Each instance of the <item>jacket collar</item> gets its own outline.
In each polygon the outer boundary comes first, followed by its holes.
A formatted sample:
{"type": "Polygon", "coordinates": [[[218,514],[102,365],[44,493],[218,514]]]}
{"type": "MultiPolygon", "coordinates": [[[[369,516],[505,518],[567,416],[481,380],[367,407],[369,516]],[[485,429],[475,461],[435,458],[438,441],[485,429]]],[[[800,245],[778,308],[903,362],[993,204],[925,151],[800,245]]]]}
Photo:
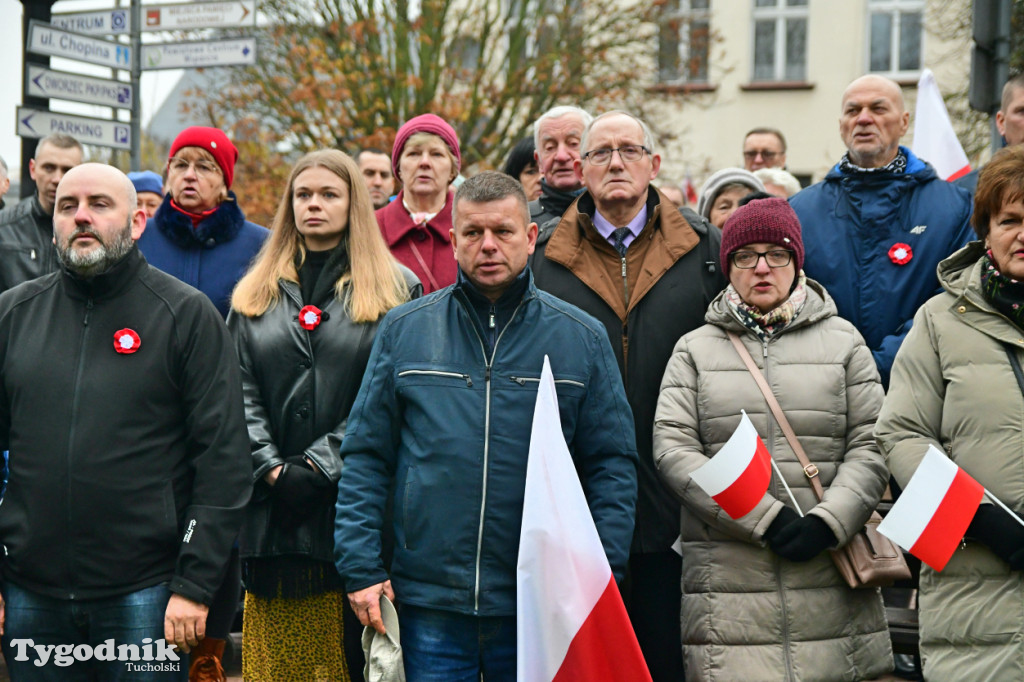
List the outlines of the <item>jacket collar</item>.
{"type": "Polygon", "coordinates": [[[570,191],[563,191],[555,188],[548,185],[544,179],[541,179],[541,184],[542,192],[539,198],[541,207],[552,214],[563,215],[568,208],[585,190],[582,188],[578,190],[570,191]]]}
{"type": "Polygon", "coordinates": [[[172,242],[178,246],[184,248],[199,246],[210,247],[230,241],[235,238],[244,225],[246,218],[237,204],[235,194],[229,190],[227,199],[218,206],[216,210],[203,219],[194,229],[190,216],[171,206],[171,196],[167,195],[153,218],[157,228],[172,242]]]}
{"type": "MultiPolygon", "coordinates": [[[[810,278],[805,278],[806,299],[803,308],[794,320],[779,331],[779,336],[793,330],[839,314],[834,301],[821,284],[810,278]]],[[[709,306],[705,316],[705,322],[722,328],[740,333],[750,333],[735,316],[726,300],[726,291],[722,290],[716,297],[709,306]]]]}
{"type": "MultiPolygon", "coordinates": [[[[387,246],[392,247],[409,233],[420,228],[413,221],[403,204],[404,190],[402,190],[394,200],[377,212],[386,218],[382,230],[387,246]]],[[[434,232],[445,241],[450,241],[450,231],[452,227],[452,205],[454,193],[449,190],[444,206],[439,213],[426,223],[427,228],[434,232]]]]}
{"type": "Polygon", "coordinates": [[[846,178],[870,184],[880,178],[890,181],[894,179],[913,179],[921,182],[938,177],[933,167],[918,157],[908,148],[901,145],[899,149],[907,156],[907,166],[904,173],[889,173],[859,174],[855,175],[845,174],[840,171],[840,164],[838,163],[830,170],[825,179],[834,181],[846,178]]]}
{"type": "Polygon", "coordinates": [[[995,307],[985,296],[981,287],[982,262],[981,257],[986,251],[983,241],[975,240],[963,247],[941,262],[938,267],[939,282],[953,299],[949,309],[954,316],[973,328],[1003,343],[1018,346],[1021,333],[1019,328],[1008,318],[1000,312],[995,307]]]}
{"type": "Polygon", "coordinates": [[[106,271],[90,278],[83,278],[70,271],[62,264],[61,269],[61,277],[65,291],[71,298],[81,300],[102,300],[112,297],[120,292],[132,281],[136,278],[141,268],[147,264],[137,245],[135,245],[128,254],[106,271]]]}

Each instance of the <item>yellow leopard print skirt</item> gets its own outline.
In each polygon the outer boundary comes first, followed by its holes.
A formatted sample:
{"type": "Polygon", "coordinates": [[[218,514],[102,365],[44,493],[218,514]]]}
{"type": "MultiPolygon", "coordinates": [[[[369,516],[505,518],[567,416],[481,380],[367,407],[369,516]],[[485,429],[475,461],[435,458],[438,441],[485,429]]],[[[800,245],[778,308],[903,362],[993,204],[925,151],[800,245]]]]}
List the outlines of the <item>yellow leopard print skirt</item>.
{"type": "Polygon", "coordinates": [[[264,598],[246,592],[244,606],[242,675],[246,682],[349,682],[350,678],[344,654],[343,641],[343,610],[346,596],[340,591],[330,591],[325,593],[300,599],[264,598]]]}

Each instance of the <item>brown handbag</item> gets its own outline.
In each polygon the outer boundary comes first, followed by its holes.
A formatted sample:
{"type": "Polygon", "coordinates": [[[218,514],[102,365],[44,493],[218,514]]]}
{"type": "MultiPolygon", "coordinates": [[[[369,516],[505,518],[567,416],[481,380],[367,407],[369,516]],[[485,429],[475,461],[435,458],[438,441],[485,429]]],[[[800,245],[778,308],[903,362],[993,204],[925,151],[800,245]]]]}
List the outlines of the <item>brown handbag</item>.
{"type": "MultiPolygon", "coordinates": [[[[900,548],[887,537],[876,531],[882,517],[874,510],[863,528],[852,536],[848,544],[829,552],[838,571],[851,588],[874,588],[892,585],[895,580],[910,579],[911,573],[900,548]]],[[[810,462],[762,373],[736,333],[727,330],[727,335],[763,394],[771,411],[794,452],[802,464],[804,472],[818,501],[822,500],[824,491],[818,476],[818,468],[810,462]]]]}

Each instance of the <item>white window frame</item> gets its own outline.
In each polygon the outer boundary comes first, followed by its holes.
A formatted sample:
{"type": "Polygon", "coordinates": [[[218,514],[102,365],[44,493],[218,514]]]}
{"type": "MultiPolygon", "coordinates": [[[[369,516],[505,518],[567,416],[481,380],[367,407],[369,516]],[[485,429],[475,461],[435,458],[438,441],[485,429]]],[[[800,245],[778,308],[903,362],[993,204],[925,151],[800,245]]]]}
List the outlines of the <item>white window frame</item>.
{"type": "MultiPolygon", "coordinates": [[[[710,45],[711,41],[712,9],[712,0],[708,0],[708,8],[693,8],[690,0],[676,0],[678,4],[676,8],[669,10],[664,10],[659,18],[659,28],[666,23],[677,19],[681,21],[677,38],[679,67],[674,78],[663,78],[660,62],[658,66],[658,82],[664,84],[711,84],[710,66],[711,54],[710,45]],[[708,28],[707,44],[705,48],[705,78],[690,79],[687,66],[691,58],[691,45],[693,36],[692,27],[694,21],[705,21],[708,28]]],[[[661,32],[659,29],[659,62],[661,46],[660,42],[661,32]]]]}
{"type": "Polygon", "coordinates": [[[927,0],[867,0],[865,22],[865,72],[897,79],[917,79],[924,67],[925,36],[924,23],[927,0]],[[911,70],[899,70],[899,59],[901,35],[900,30],[901,14],[917,12],[921,18],[921,34],[919,40],[918,68],[911,70]],[[883,70],[871,70],[871,61],[872,27],[871,20],[872,14],[892,14],[892,30],[890,40],[889,69],[883,70]]]}
{"type": "Polygon", "coordinates": [[[794,80],[785,77],[786,61],[786,20],[791,19],[804,19],[806,28],[804,59],[804,77],[797,82],[807,82],[807,71],[808,67],[807,48],[810,33],[809,8],[810,0],[803,5],[787,6],[787,0],[776,0],[777,5],[769,7],[758,7],[755,0],[751,0],[752,10],[752,18],[750,30],[751,59],[750,66],[751,82],[765,83],[778,82],[790,82],[794,80]],[[775,20],[775,37],[773,73],[771,79],[756,78],[756,29],[758,21],[775,20]]]}

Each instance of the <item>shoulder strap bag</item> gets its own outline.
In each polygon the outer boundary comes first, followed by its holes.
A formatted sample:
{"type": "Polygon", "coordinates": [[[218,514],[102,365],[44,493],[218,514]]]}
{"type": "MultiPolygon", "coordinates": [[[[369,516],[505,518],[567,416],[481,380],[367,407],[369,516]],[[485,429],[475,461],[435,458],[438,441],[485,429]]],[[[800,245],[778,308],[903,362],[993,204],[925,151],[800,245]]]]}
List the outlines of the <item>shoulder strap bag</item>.
{"type": "MultiPolygon", "coordinates": [[[[892,585],[895,580],[910,579],[911,572],[899,547],[886,537],[876,531],[881,518],[877,511],[873,511],[864,528],[854,535],[846,545],[830,552],[831,557],[838,571],[851,588],[874,588],[892,585]]],[[[730,340],[760,389],[770,409],[791,447],[801,463],[805,474],[818,501],[822,500],[824,491],[818,476],[818,468],[810,462],[765,378],[737,334],[731,331],[727,331],[730,340]]]]}

